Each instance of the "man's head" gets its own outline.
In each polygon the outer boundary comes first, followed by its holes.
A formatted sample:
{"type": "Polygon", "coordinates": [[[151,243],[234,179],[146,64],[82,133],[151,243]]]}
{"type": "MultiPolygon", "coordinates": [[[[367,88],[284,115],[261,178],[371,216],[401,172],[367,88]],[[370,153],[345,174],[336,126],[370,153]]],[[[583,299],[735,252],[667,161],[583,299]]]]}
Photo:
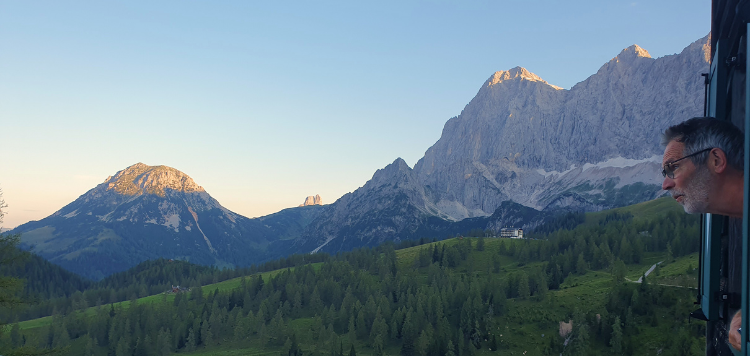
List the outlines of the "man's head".
{"type": "MultiPolygon", "coordinates": [[[[726,201],[728,196],[736,198],[736,192],[727,191],[727,189],[737,189],[737,177],[741,178],[743,173],[743,134],[737,127],[726,121],[700,117],[691,119],[667,129],[662,136],[662,143],[665,147],[663,159],[664,179],[662,188],[669,191],[676,200],[683,205],[686,213],[717,213],[734,216],[735,211],[725,211],[726,205],[737,205],[726,201]]],[[[742,194],[740,189],[739,196],[741,202],[742,194]]]]}

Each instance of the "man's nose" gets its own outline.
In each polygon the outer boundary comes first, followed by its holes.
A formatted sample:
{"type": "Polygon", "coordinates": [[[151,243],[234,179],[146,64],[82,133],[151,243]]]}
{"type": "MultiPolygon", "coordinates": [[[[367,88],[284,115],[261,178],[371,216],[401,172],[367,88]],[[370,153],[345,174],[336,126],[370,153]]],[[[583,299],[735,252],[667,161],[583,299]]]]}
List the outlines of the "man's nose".
{"type": "Polygon", "coordinates": [[[668,177],[665,177],[663,182],[662,185],[662,189],[665,190],[669,190],[673,188],[674,188],[675,185],[674,180],[668,177]]]}

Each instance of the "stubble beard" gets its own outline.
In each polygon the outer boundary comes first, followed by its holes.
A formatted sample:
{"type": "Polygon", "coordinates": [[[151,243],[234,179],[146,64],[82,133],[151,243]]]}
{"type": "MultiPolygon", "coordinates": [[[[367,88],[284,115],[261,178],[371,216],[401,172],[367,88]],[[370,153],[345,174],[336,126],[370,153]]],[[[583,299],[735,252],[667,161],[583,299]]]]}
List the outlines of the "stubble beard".
{"type": "Polygon", "coordinates": [[[691,214],[699,214],[707,212],[708,204],[710,175],[709,170],[704,167],[699,167],[694,173],[693,177],[683,190],[673,190],[671,195],[682,195],[682,204],[686,213],[691,214]]]}

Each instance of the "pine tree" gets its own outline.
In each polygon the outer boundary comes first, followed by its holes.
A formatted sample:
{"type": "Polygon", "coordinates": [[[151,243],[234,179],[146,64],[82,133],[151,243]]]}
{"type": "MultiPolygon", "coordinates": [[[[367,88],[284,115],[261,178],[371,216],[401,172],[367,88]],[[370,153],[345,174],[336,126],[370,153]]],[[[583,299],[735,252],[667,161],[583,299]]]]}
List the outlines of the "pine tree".
{"type": "Polygon", "coordinates": [[[484,251],[485,247],[485,238],[482,236],[481,235],[478,239],[476,249],[478,251],[484,251]]]}
{"type": "Polygon", "coordinates": [[[372,326],[371,330],[370,335],[371,344],[374,344],[378,336],[382,337],[381,338],[381,347],[382,345],[382,339],[388,335],[388,328],[384,318],[380,315],[380,309],[378,308],[375,319],[372,326]]]}
{"type": "Polygon", "coordinates": [[[493,273],[499,273],[501,269],[501,259],[499,255],[495,254],[493,255],[492,256],[492,269],[493,273]]]}
{"type": "Polygon", "coordinates": [[[523,270],[520,274],[518,281],[518,294],[519,298],[524,299],[528,298],[530,295],[529,283],[528,276],[523,270]]]}
{"type": "Polygon", "coordinates": [[[670,263],[674,261],[673,251],[672,250],[671,243],[667,243],[666,250],[667,256],[665,262],[666,263],[670,263]]]}
{"type": "Polygon", "coordinates": [[[283,319],[281,309],[278,309],[274,317],[271,321],[269,325],[268,332],[268,336],[272,339],[276,340],[278,346],[281,342],[286,336],[286,326],[283,319]]]}
{"type": "Polygon", "coordinates": [[[479,322],[478,320],[475,320],[474,326],[472,327],[471,332],[469,337],[471,342],[475,347],[476,349],[480,349],[481,347],[482,338],[481,333],[479,322]]]}
{"type": "Polygon", "coordinates": [[[96,340],[93,338],[88,334],[87,334],[82,337],[83,338],[83,342],[85,346],[83,355],[86,356],[93,356],[94,354],[94,347],[96,344],[96,340]]]}
{"type": "Polygon", "coordinates": [[[20,330],[20,326],[17,320],[16,321],[11,328],[10,335],[11,343],[14,348],[22,346],[21,343],[22,342],[21,337],[20,330]]]}
{"type": "Polygon", "coordinates": [[[375,356],[383,356],[384,354],[384,348],[382,335],[378,334],[375,338],[372,344],[373,352],[375,356]]]}
{"type": "Polygon", "coordinates": [[[161,328],[157,340],[157,353],[162,356],[166,356],[170,354],[172,349],[170,339],[171,339],[170,330],[166,329],[161,328]]]}
{"type": "Polygon", "coordinates": [[[287,356],[291,354],[292,343],[290,338],[287,338],[284,343],[280,354],[282,356],[287,356]]]}
{"type": "Polygon", "coordinates": [[[120,339],[120,340],[117,344],[115,355],[118,356],[131,356],[131,352],[129,343],[127,339],[127,338],[124,337],[120,339]]]}
{"type": "Polygon", "coordinates": [[[499,245],[498,249],[498,253],[502,255],[506,255],[509,253],[505,244],[505,240],[501,239],[499,245]]]}
{"type": "Polygon", "coordinates": [[[616,316],[615,320],[612,326],[612,333],[610,343],[612,350],[615,355],[619,355],[622,354],[622,350],[623,336],[621,325],[621,321],[619,316],[616,316]]]}
{"type": "Polygon", "coordinates": [[[458,336],[457,355],[459,356],[463,356],[466,348],[465,341],[466,337],[463,331],[463,329],[459,328],[458,332],[458,336]]]}
{"type": "Polygon", "coordinates": [[[302,304],[302,297],[299,291],[297,291],[294,296],[293,301],[293,309],[296,313],[300,313],[302,310],[303,305],[302,304]]]}
{"type": "Polygon", "coordinates": [[[537,282],[536,284],[537,286],[535,294],[541,299],[545,298],[547,294],[548,291],[547,278],[545,273],[544,270],[539,270],[537,274],[537,282]]]}
{"type": "Polygon", "coordinates": [[[625,263],[621,260],[617,259],[614,263],[612,267],[612,275],[614,283],[617,284],[621,283],[625,281],[626,268],[625,263]]]}
{"type": "Polygon", "coordinates": [[[448,340],[447,349],[445,356],[456,356],[455,349],[455,347],[452,341],[453,340],[448,340]]]}
{"type": "Polygon", "coordinates": [[[323,303],[321,300],[319,291],[317,286],[315,286],[315,287],[309,301],[309,308],[311,313],[319,313],[321,309],[325,308],[324,307],[323,303]]]}
{"type": "Polygon", "coordinates": [[[149,342],[148,336],[147,334],[146,339],[141,339],[139,336],[136,340],[135,346],[133,351],[133,355],[136,356],[145,356],[150,353],[146,350],[146,345],[150,343],[149,342]]]}
{"type": "Polygon", "coordinates": [[[353,344],[356,340],[356,326],[354,317],[352,314],[349,319],[348,328],[348,332],[347,336],[349,340],[349,342],[353,344]]]}
{"type": "Polygon", "coordinates": [[[414,355],[415,351],[415,344],[417,337],[417,326],[412,322],[413,317],[413,313],[410,309],[407,313],[402,329],[402,343],[401,354],[405,356],[410,356],[414,355]]]}
{"type": "Polygon", "coordinates": [[[55,329],[55,333],[53,347],[58,348],[62,348],[70,345],[71,340],[66,326],[63,322],[57,326],[52,325],[55,329]]]}
{"type": "Polygon", "coordinates": [[[588,268],[582,252],[581,252],[578,257],[577,263],[576,266],[576,272],[580,275],[581,275],[585,274],[588,268]]]}
{"type": "Polygon", "coordinates": [[[202,345],[207,346],[211,343],[212,335],[211,331],[209,329],[209,325],[208,321],[204,319],[205,320],[201,323],[200,332],[201,339],[200,341],[202,345]]]}
{"type": "Polygon", "coordinates": [[[493,334],[491,340],[490,339],[489,349],[492,351],[497,351],[498,347],[497,344],[497,340],[496,335],[493,334]]]}
{"type": "Polygon", "coordinates": [[[364,339],[368,334],[368,329],[366,323],[365,317],[364,308],[360,308],[357,318],[356,323],[356,334],[358,339],[364,339]]]}
{"type": "Polygon", "coordinates": [[[190,296],[190,300],[195,301],[196,304],[202,304],[204,300],[203,295],[202,287],[200,285],[192,287],[190,296]]]}
{"type": "Polygon", "coordinates": [[[302,352],[300,348],[296,338],[296,334],[293,333],[291,339],[291,343],[290,348],[288,354],[288,356],[301,356],[302,352]]]}
{"type": "Polygon", "coordinates": [[[430,347],[431,342],[433,337],[431,327],[428,327],[420,333],[420,335],[417,340],[416,344],[416,348],[419,355],[425,356],[429,353],[430,347]]]}
{"type": "MultiPolygon", "coordinates": [[[[20,235],[0,234],[0,267],[9,266],[27,257],[28,253],[21,252],[17,247],[20,240],[20,235]]],[[[24,303],[18,296],[23,288],[23,281],[14,277],[4,275],[0,275],[0,307],[9,307],[24,303]]],[[[1,230],[3,219],[7,205],[4,200],[2,194],[2,190],[0,190],[0,230],[1,230]]],[[[5,329],[5,324],[0,321],[0,330],[5,329]]]]}
{"type": "Polygon", "coordinates": [[[197,345],[195,333],[193,329],[194,328],[190,328],[186,342],[186,349],[189,351],[193,351],[196,349],[196,345],[197,345]]]}

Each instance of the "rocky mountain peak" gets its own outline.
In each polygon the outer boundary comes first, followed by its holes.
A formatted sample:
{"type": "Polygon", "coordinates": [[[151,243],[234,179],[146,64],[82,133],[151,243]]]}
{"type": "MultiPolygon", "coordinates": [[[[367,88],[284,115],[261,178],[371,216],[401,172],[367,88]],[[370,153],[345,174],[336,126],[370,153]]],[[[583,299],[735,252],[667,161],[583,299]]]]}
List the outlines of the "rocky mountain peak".
{"type": "Polygon", "coordinates": [[[631,61],[637,58],[652,58],[648,52],[648,51],[639,46],[635,44],[624,49],[614,58],[611,60],[616,62],[625,61],[631,61]]]}
{"type": "Polygon", "coordinates": [[[15,232],[21,234],[21,246],[34,247],[36,253],[71,271],[96,280],[131,267],[144,260],[160,258],[186,259],[193,263],[232,268],[237,265],[248,265],[272,257],[269,246],[283,237],[293,237],[323,210],[318,207],[281,212],[263,219],[249,219],[225,208],[187,175],[174,168],[163,166],[154,166],[138,163],[120,171],[48,217],[19,226],[15,232]]]}
{"type": "Polygon", "coordinates": [[[322,198],[318,195],[314,195],[316,196],[310,196],[306,197],[304,203],[299,205],[299,207],[315,205],[323,205],[322,198]]]}
{"type": "Polygon", "coordinates": [[[390,182],[393,178],[402,177],[399,179],[406,179],[412,173],[412,169],[408,165],[403,159],[399,157],[390,164],[383,168],[376,171],[373,176],[372,181],[375,182],[390,182]]]}
{"type": "Polygon", "coordinates": [[[536,82],[540,82],[551,86],[557,89],[562,89],[562,88],[552,85],[547,82],[537,75],[529,71],[525,68],[518,66],[506,71],[498,71],[493,74],[485,83],[484,87],[491,87],[495,85],[508,81],[517,80],[524,80],[536,82]]]}
{"type": "Polygon", "coordinates": [[[154,195],[164,196],[167,189],[182,192],[204,192],[203,188],[195,183],[188,175],[176,169],[166,166],[151,166],[141,163],[137,163],[129,167],[108,178],[105,182],[107,185],[106,190],[113,190],[118,193],[125,195],[156,194],[154,195]]]}
{"type": "Polygon", "coordinates": [[[710,57],[711,53],[711,34],[709,34],[700,39],[696,40],[683,50],[681,54],[692,52],[699,53],[700,60],[706,63],[710,63],[711,59],[710,57]]]}
{"type": "Polygon", "coordinates": [[[707,37],[688,46],[681,53],[653,59],[642,47],[634,45],[627,48],[588,78],[567,90],[554,90],[541,82],[539,77],[520,67],[494,73],[460,114],[446,123],[440,138],[414,167],[414,172],[422,185],[429,188],[426,193],[439,209],[457,219],[491,214],[505,201],[509,200],[538,210],[574,207],[597,210],[649,199],[659,194],[658,158],[663,150],[658,143],[659,130],[702,113],[704,87],[701,74],[709,70],[705,57],[707,37]],[[620,191],[629,196],[623,200],[620,191]]]}

